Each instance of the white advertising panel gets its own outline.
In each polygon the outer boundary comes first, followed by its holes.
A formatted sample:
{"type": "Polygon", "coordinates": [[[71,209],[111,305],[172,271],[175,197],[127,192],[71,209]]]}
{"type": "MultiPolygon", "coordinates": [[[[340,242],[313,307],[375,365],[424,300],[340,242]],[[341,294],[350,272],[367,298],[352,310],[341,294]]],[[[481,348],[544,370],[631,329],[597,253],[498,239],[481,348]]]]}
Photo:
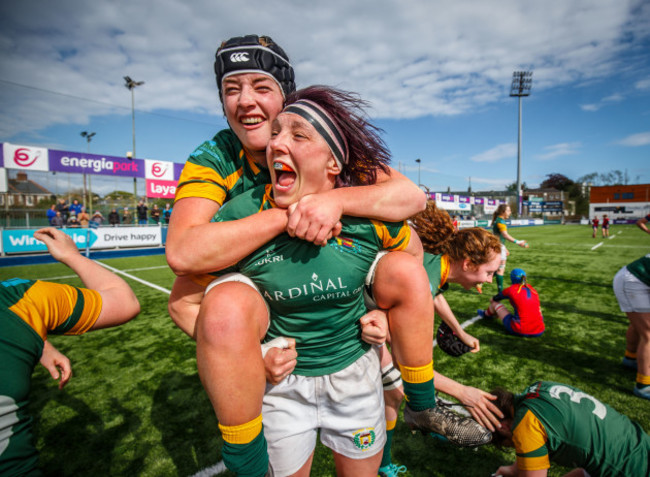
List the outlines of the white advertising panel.
{"type": "Polygon", "coordinates": [[[12,169],[39,171],[49,171],[48,149],[35,147],[16,145],[8,143],[3,143],[4,167],[12,169]]]}

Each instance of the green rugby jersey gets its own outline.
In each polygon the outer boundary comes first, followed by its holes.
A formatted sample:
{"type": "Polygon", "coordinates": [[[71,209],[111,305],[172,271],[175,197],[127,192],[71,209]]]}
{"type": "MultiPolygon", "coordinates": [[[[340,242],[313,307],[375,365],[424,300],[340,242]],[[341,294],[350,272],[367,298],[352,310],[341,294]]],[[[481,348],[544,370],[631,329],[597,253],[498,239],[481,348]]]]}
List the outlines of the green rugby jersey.
{"type": "Polygon", "coordinates": [[[649,254],[627,265],[626,267],[628,271],[642,282],[648,286],[650,286],[650,254],[649,254]]]}
{"type": "Polygon", "coordinates": [[[102,305],[101,296],[95,291],[52,283],[14,278],[0,283],[0,475],[40,475],[37,469],[38,454],[34,446],[31,427],[32,420],[27,411],[31,377],[34,367],[40,359],[47,334],[80,334],[90,329],[100,314],[102,305]]]}
{"type": "Polygon", "coordinates": [[[535,470],[549,468],[549,460],[568,467],[581,467],[587,470],[592,477],[612,477],[647,476],[649,470],[650,448],[650,436],[636,423],[607,405],[574,387],[554,382],[541,381],[531,385],[523,394],[515,396],[514,408],[513,439],[517,453],[517,464],[520,469],[535,470]]]}
{"type": "Polygon", "coordinates": [[[507,224],[505,220],[501,217],[497,217],[497,219],[493,222],[492,227],[493,233],[498,236],[502,244],[506,244],[506,239],[501,233],[507,231],[507,224]]]}
{"type": "MultiPolygon", "coordinates": [[[[229,271],[239,271],[253,280],[267,301],[271,310],[271,324],[266,337],[266,341],[281,336],[295,338],[298,356],[295,375],[316,376],[334,373],[354,362],[368,350],[369,346],[361,340],[361,331],[357,320],[366,313],[362,292],[366,275],[378,251],[383,250],[403,250],[410,240],[410,230],[405,222],[389,223],[347,216],[342,218],[343,228],[341,234],[323,247],[282,234],[247,257],[229,271]]],[[[217,214],[217,221],[235,220],[274,206],[270,195],[271,185],[251,190],[226,203],[217,214]]]]}
{"type": "Polygon", "coordinates": [[[424,255],[423,264],[429,279],[431,292],[434,299],[438,295],[445,292],[448,288],[448,283],[446,282],[449,272],[449,260],[447,256],[443,255],[435,255],[425,252],[424,255]]]}
{"type": "Polygon", "coordinates": [[[202,143],[189,157],[184,167],[177,187],[175,200],[188,197],[198,197],[213,200],[221,205],[232,198],[255,186],[270,183],[270,177],[268,169],[261,167],[247,155],[240,141],[231,129],[224,129],[216,134],[213,139],[202,143]]]}

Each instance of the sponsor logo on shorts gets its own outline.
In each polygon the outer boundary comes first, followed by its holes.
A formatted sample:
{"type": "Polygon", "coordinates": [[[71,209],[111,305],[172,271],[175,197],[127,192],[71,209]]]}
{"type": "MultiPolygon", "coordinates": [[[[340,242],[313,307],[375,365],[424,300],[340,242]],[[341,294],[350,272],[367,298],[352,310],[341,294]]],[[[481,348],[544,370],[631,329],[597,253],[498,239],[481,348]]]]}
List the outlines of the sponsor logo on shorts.
{"type": "Polygon", "coordinates": [[[336,249],[337,251],[344,252],[353,253],[357,254],[361,252],[361,246],[357,240],[355,239],[339,236],[329,241],[329,245],[336,249]]]}
{"type": "Polygon", "coordinates": [[[370,449],[376,441],[376,437],[374,428],[366,428],[358,431],[354,433],[353,440],[356,447],[364,451],[370,449]]]}

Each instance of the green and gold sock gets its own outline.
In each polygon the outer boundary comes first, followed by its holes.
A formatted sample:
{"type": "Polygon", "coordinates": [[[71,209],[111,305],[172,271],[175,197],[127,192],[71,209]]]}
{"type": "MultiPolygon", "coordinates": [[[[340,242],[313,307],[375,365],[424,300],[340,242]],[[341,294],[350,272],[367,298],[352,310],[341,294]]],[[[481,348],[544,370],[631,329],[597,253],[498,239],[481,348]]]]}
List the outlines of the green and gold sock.
{"type": "Polygon", "coordinates": [[[411,409],[415,411],[420,411],[426,409],[436,407],[435,395],[433,361],[428,364],[420,367],[411,367],[400,365],[404,390],[405,399],[411,409]]]}
{"type": "Polygon", "coordinates": [[[391,421],[387,421],[386,426],[386,432],[387,438],[386,443],[383,449],[383,453],[381,462],[380,467],[384,467],[390,465],[392,461],[391,456],[392,436],[393,436],[396,424],[396,419],[391,421]]]}
{"type": "Polygon", "coordinates": [[[499,275],[497,274],[495,275],[498,291],[500,294],[503,290],[503,284],[504,280],[503,275],[499,275]]]}
{"type": "Polygon", "coordinates": [[[268,470],[269,462],[267,446],[263,431],[262,415],[247,423],[236,426],[223,426],[219,423],[219,429],[221,430],[224,443],[222,450],[222,457],[227,468],[241,477],[261,477],[265,476],[268,470]]]}

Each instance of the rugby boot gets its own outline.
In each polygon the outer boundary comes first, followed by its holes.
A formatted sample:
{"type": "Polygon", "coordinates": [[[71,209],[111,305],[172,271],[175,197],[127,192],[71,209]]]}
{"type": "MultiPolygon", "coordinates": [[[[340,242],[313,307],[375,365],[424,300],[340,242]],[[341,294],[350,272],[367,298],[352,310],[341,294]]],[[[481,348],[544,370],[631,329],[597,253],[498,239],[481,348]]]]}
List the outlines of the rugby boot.
{"type": "Polygon", "coordinates": [[[449,442],[462,447],[473,447],[483,445],[489,443],[492,438],[491,432],[480,425],[473,419],[468,417],[464,417],[448,409],[452,405],[441,402],[438,399],[436,407],[427,409],[420,411],[413,411],[407,404],[404,409],[404,420],[414,434],[418,430],[425,434],[434,433],[446,438],[449,442]]]}

